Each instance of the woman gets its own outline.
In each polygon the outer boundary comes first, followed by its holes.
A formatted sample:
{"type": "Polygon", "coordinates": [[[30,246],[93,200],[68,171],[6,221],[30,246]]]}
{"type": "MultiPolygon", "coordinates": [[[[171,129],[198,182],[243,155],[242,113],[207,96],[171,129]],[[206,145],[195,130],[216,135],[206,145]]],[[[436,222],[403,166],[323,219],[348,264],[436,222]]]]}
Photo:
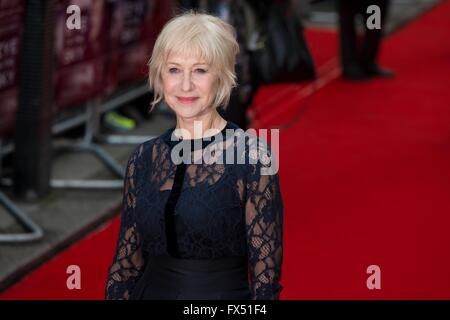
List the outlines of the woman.
{"type": "Polygon", "coordinates": [[[161,135],[138,146],[129,158],[125,178],[121,224],[114,259],[109,271],[105,293],[108,299],[278,299],[282,287],[279,282],[281,276],[283,207],[277,173],[262,174],[271,164],[267,159],[268,151],[259,153],[266,155],[265,162],[255,158],[254,145],[260,147],[255,135],[247,135],[234,124],[223,119],[217,111],[218,107],[227,105],[231,90],[235,85],[234,64],[239,49],[232,26],[211,15],[189,12],[174,18],[167,23],[157,38],[149,65],[149,82],[155,96],[152,107],[163,99],[176,115],[176,127],[168,130],[161,135]],[[235,141],[245,136],[245,148],[240,148],[235,141]]]}

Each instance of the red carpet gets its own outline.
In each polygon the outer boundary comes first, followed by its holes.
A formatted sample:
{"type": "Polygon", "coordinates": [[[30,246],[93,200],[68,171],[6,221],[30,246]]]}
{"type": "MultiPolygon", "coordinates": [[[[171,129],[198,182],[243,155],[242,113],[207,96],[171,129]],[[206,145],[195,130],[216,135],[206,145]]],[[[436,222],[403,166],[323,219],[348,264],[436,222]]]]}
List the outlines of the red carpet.
{"type": "MultiPolygon", "coordinates": [[[[373,80],[363,83],[354,83],[335,78],[336,35],[327,33],[308,32],[308,39],[317,64],[321,67],[322,82],[313,86],[287,85],[264,88],[258,95],[255,105],[259,125],[281,126],[280,172],[285,208],[285,250],[282,282],[285,286],[282,299],[450,299],[450,164],[450,92],[449,87],[450,59],[450,3],[447,1],[399,31],[384,42],[381,61],[396,71],[397,75],[393,80],[373,80]],[[381,290],[369,290],[366,286],[366,268],[373,264],[381,267],[381,290]],[[279,95],[275,101],[268,102],[275,94],[279,95]]],[[[118,229],[118,218],[112,223],[79,242],[41,267],[0,297],[6,299],[102,299],[108,265],[111,261],[118,229]],[[66,287],[66,267],[71,264],[80,265],[82,275],[82,289],[70,291],[66,287]]]]}
{"type": "Polygon", "coordinates": [[[15,299],[70,300],[103,299],[103,292],[106,282],[107,269],[112,260],[119,227],[119,219],[116,218],[72,246],[36,270],[10,289],[0,295],[0,299],[15,299]],[[67,278],[71,275],[66,273],[67,268],[71,265],[76,265],[80,267],[81,279],[81,290],[75,289],[69,290],[66,284],[67,278]]]}
{"type": "MultiPolygon", "coordinates": [[[[281,155],[280,172],[284,189],[284,198],[287,209],[286,222],[285,298],[292,299],[329,298],[375,299],[450,298],[450,232],[450,93],[448,85],[450,70],[450,4],[446,2],[390,37],[384,44],[382,62],[398,72],[394,80],[376,80],[357,84],[341,80],[334,81],[309,97],[302,118],[281,134],[281,155]],[[381,267],[381,290],[368,290],[366,286],[366,268],[373,264],[381,267]]],[[[289,121],[289,108],[295,104],[296,98],[280,102],[276,107],[286,109],[284,120],[281,116],[276,124],[289,121]]]]}

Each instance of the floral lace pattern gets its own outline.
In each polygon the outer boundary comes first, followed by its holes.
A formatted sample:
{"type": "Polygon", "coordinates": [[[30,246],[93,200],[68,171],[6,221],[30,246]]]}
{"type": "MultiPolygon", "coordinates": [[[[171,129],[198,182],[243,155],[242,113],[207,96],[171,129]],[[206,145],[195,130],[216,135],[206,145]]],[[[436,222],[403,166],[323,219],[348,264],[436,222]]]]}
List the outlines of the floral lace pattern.
{"type": "MultiPolygon", "coordinates": [[[[148,256],[161,256],[176,255],[182,258],[201,259],[212,259],[239,256],[247,256],[249,269],[249,286],[253,299],[278,299],[282,288],[280,284],[282,259],[283,215],[283,207],[278,174],[261,175],[261,169],[271,164],[259,162],[252,164],[248,161],[243,164],[209,163],[175,165],[170,158],[173,142],[169,140],[173,127],[160,136],[138,146],[131,155],[127,164],[122,204],[121,221],[116,250],[109,270],[105,291],[105,299],[128,299],[145,268],[148,256]],[[171,214],[170,223],[167,214],[171,214]]],[[[239,129],[235,124],[228,122],[226,129],[239,129]]],[[[224,148],[235,145],[228,143],[223,143],[224,148]]]]}

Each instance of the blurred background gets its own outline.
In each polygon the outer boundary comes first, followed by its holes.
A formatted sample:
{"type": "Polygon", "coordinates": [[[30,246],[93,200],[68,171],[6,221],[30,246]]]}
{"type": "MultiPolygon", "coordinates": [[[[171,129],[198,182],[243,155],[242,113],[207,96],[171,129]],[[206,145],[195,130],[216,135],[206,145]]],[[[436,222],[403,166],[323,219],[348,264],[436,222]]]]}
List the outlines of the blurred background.
{"type": "Polygon", "coordinates": [[[150,114],[149,107],[152,96],[147,83],[147,65],[156,37],[166,21],[183,10],[196,9],[219,16],[235,26],[241,50],[236,67],[239,87],[234,90],[228,108],[220,110],[223,116],[243,128],[280,129],[280,176],[285,208],[284,255],[281,299],[450,299],[450,115],[450,1],[440,0],[281,0],[263,1],[241,0],[192,1],[170,0],[0,0],[0,299],[103,299],[107,273],[116,243],[125,163],[134,147],[175,125],[175,117],[163,101],[150,114]],[[368,266],[378,266],[381,273],[381,288],[371,289],[367,287],[368,266]],[[68,288],[71,266],[78,266],[81,273],[81,288],[68,288]]]}

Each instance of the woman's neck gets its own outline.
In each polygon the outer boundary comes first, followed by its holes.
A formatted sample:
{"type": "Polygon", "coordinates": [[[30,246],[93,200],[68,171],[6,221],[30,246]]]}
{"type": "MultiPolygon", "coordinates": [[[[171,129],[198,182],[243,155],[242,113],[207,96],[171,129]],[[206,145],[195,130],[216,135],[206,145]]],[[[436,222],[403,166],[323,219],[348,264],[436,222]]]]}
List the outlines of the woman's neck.
{"type": "Polygon", "coordinates": [[[201,117],[197,117],[194,119],[187,119],[177,118],[176,133],[177,136],[181,136],[185,139],[198,139],[206,137],[211,136],[222,130],[226,125],[226,120],[222,118],[215,108],[213,111],[201,117]],[[207,131],[214,128],[214,132],[209,132],[207,131]]]}

